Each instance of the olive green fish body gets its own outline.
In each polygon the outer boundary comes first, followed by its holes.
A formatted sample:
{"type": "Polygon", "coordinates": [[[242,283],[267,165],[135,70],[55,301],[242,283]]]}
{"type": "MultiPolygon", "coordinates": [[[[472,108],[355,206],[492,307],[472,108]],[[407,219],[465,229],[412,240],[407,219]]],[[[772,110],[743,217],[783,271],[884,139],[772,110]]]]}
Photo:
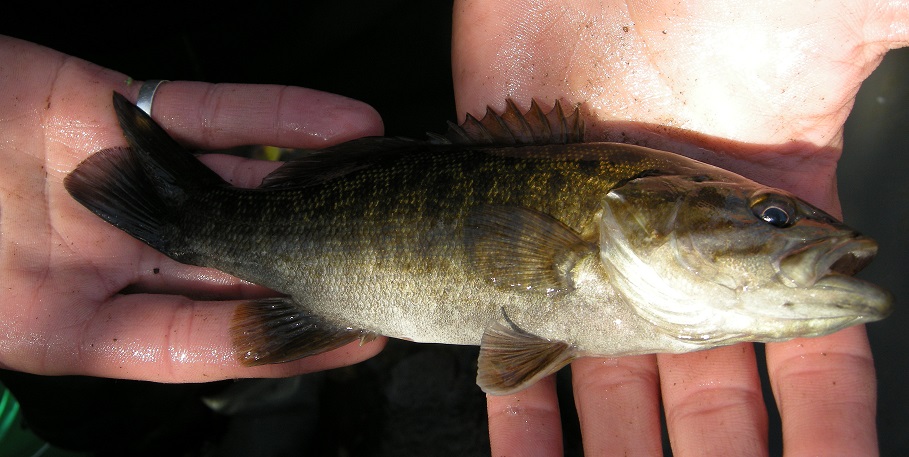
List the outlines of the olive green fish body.
{"type": "Polygon", "coordinates": [[[777,341],[799,336],[814,336],[885,317],[891,300],[887,292],[849,276],[872,258],[877,245],[806,202],[723,170],[666,152],[625,144],[580,142],[583,127],[577,110],[566,116],[558,105],[546,114],[534,102],[524,115],[511,102],[505,113],[473,118],[428,142],[385,137],[354,140],[284,164],[253,190],[231,187],[184,150],[140,110],[115,93],[114,105],[131,149],[110,149],[93,154],[66,178],[66,187],[76,200],[107,221],[180,262],[215,268],[282,293],[286,297],[249,301],[237,307],[232,333],[240,360],[249,365],[288,361],[380,335],[420,342],[481,345],[478,382],[487,392],[501,394],[520,390],[578,357],[690,351],[743,341],[777,341]]]}
{"type": "MultiPolygon", "coordinates": [[[[514,217],[509,211],[527,211],[549,215],[589,243],[595,243],[601,198],[617,185],[649,170],[673,171],[679,164],[630,145],[584,144],[488,149],[426,144],[415,145],[405,142],[402,153],[329,182],[287,188],[251,189],[220,187],[195,197],[183,207],[178,238],[192,244],[184,249],[196,257],[177,259],[200,265],[213,267],[287,294],[325,318],[341,325],[360,327],[379,334],[419,341],[479,345],[484,329],[505,313],[515,322],[543,322],[552,327],[525,324],[520,327],[533,333],[565,336],[578,322],[555,293],[529,294],[519,285],[500,286],[492,277],[479,273],[466,226],[499,213],[505,218],[514,217]]],[[[591,299],[604,303],[616,298],[600,296],[591,299]]]]}

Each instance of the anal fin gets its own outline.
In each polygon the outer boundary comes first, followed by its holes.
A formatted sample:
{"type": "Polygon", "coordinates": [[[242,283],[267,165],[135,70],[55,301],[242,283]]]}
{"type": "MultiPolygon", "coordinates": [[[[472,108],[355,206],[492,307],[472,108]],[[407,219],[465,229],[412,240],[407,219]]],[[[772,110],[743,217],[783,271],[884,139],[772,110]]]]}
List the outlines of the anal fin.
{"type": "Polygon", "coordinates": [[[486,329],[482,338],[478,364],[477,384],[488,394],[497,395],[508,395],[527,388],[544,377],[556,372],[575,358],[575,348],[566,342],[550,340],[531,334],[516,327],[506,318],[505,322],[500,321],[486,329]]]}
{"type": "Polygon", "coordinates": [[[366,330],[340,326],[329,322],[301,307],[290,298],[268,298],[245,302],[239,305],[234,313],[231,331],[231,335],[237,356],[242,363],[247,366],[286,362],[332,350],[359,339],[361,344],[373,340],[377,335],[366,330]]]}

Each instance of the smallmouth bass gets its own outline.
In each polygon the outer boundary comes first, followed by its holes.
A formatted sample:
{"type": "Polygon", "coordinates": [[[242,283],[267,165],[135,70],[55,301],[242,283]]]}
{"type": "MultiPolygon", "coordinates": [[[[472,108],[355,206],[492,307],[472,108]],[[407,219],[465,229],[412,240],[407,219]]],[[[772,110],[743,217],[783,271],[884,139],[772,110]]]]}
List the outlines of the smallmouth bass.
{"type": "Polygon", "coordinates": [[[885,290],[851,276],[874,257],[878,245],[805,201],[718,168],[667,152],[627,144],[583,142],[583,123],[577,108],[566,114],[557,103],[547,114],[534,102],[525,114],[510,102],[502,115],[489,111],[426,141],[384,137],[353,140],[284,164],[254,189],[233,188],[174,141],[144,112],[115,92],[114,107],[130,148],[102,149],[82,162],[64,181],[71,197],[111,224],[179,262],[214,268],[282,293],[284,297],[246,301],[237,307],[231,332],[239,360],[248,365],[285,362],[382,335],[419,342],[480,345],[477,383],[489,394],[507,394],[523,389],[578,357],[687,352],[746,341],[765,342],[828,334],[852,325],[878,320],[888,315],[892,299],[885,290]]]}

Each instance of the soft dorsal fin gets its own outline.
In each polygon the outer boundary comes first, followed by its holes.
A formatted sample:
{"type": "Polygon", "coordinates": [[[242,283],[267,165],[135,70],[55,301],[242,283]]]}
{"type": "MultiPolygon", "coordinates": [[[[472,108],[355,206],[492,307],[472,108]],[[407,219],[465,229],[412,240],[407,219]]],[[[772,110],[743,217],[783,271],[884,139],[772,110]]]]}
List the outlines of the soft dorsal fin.
{"type": "Polygon", "coordinates": [[[260,188],[269,188],[306,187],[322,183],[370,167],[378,162],[414,152],[427,143],[404,138],[394,137],[364,137],[312,152],[301,157],[287,162],[264,178],[260,188]]]}
{"type": "Polygon", "coordinates": [[[503,146],[577,143],[583,142],[584,126],[578,105],[566,116],[558,100],[547,114],[545,113],[536,101],[532,99],[530,109],[523,114],[512,99],[507,99],[505,111],[500,115],[488,107],[483,119],[477,120],[472,114],[467,114],[465,121],[459,126],[449,122],[449,131],[444,135],[430,135],[432,141],[438,143],[503,146]]]}
{"type": "Polygon", "coordinates": [[[466,219],[464,231],[466,247],[477,272],[499,287],[551,295],[559,294],[573,289],[572,271],[577,263],[586,256],[598,252],[595,245],[582,239],[579,234],[551,215],[525,207],[506,205],[484,205],[475,209],[466,219]]]}
{"type": "Polygon", "coordinates": [[[545,339],[516,327],[506,316],[485,330],[482,340],[478,362],[478,370],[477,383],[485,393],[496,395],[509,395],[528,387],[544,377],[556,372],[576,357],[575,348],[566,342],[545,339]]]}

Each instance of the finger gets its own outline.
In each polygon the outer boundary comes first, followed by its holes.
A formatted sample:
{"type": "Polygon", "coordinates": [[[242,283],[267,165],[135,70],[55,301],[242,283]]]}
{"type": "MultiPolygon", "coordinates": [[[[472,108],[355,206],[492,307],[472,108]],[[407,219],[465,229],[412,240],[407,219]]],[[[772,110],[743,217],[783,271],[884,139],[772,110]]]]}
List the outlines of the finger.
{"type": "Polygon", "coordinates": [[[815,455],[877,455],[878,449],[875,428],[876,402],[876,387],[873,362],[864,327],[860,326],[846,329],[829,336],[766,345],[768,372],[782,420],[784,445],[784,453],[788,456],[815,455]]]}
{"type": "Polygon", "coordinates": [[[657,356],[668,432],[674,455],[719,455],[758,456],[767,454],[767,416],[763,401],[753,348],[752,344],[738,344],[733,346],[679,355],[661,354],[657,356]]]}
{"type": "Polygon", "coordinates": [[[380,351],[384,344],[383,339],[360,346],[355,342],[339,349],[285,364],[245,367],[238,361],[229,334],[233,312],[237,302],[200,302],[177,296],[137,294],[133,295],[118,295],[100,306],[86,302],[71,303],[66,313],[56,310],[53,304],[36,305],[28,315],[18,317],[22,322],[11,331],[28,334],[10,336],[6,343],[17,345],[6,349],[38,355],[20,362],[14,369],[51,375],[78,374],[125,379],[137,379],[162,382],[201,382],[235,378],[285,376],[348,365],[367,359],[380,351]]]}
{"type": "Polygon", "coordinates": [[[561,424],[554,376],[549,376],[530,387],[513,395],[499,396],[487,395],[487,402],[490,442],[493,456],[562,456],[561,424]]]}
{"type": "Polygon", "coordinates": [[[143,245],[139,247],[139,261],[131,265],[133,275],[123,280],[129,284],[118,290],[110,290],[108,297],[114,293],[133,294],[143,293],[150,294],[167,294],[180,295],[197,300],[227,300],[252,299],[278,296],[279,294],[269,289],[212,268],[198,267],[179,263],[143,245]]]}
{"type": "Polygon", "coordinates": [[[605,359],[593,358],[584,358],[574,361],[571,366],[575,400],[581,427],[585,455],[602,456],[656,456],[662,453],[660,422],[660,409],[659,378],[655,356],[642,356],[605,359]]]}
{"type": "MultiPolygon", "coordinates": [[[[378,113],[366,104],[342,96],[305,88],[271,85],[214,84],[196,82],[174,81],[162,84],[156,92],[152,109],[153,118],[177,139],[204,149],[216,149],[251,144],[263,144],[282,147],[319,148],[364,136],[382,135],[382,124],[378,113]]],[[[140,84],[134,82],[127,88],[133,101],[137,97],[140,84]]]]}
{"type": "MultiPolygon", "coordinates": [[[[153,118],[176,139],[194,148],[215,149],[254,144],[302,148],[320,148],[363,136],[382,134],[381,118],[369,105],[341,96],[304,88],[270,85],[215,84],[176,81],[163,84],[157,90],[152,108],[153,118]]],[[[116,91],[135,101],[141,84],[113,71],[104,69],[78,59],[69,58],[55,81],[51,96],[45,101],[40,97],[28,95],[28,103],[43,114],[42,123],[43,145],[48,145],[45,159],[50,178],[60,180],[88,155],[100,149],[126,145],[112,107],[111,92],[116,91]],[[86,80],[87,76],[93,77],[90,85],[86,80]]]]}
{"type": "Polygon", "coordinates": [[[909,10],[904,3],[881,2],[874,4],[874,8],[869,10],[870,14],[864,20],[861,30],[864,34],[865,43],[870,47],[875,48],[883,55],[882,49],[894,49],[909,46],[909,10]]]}

